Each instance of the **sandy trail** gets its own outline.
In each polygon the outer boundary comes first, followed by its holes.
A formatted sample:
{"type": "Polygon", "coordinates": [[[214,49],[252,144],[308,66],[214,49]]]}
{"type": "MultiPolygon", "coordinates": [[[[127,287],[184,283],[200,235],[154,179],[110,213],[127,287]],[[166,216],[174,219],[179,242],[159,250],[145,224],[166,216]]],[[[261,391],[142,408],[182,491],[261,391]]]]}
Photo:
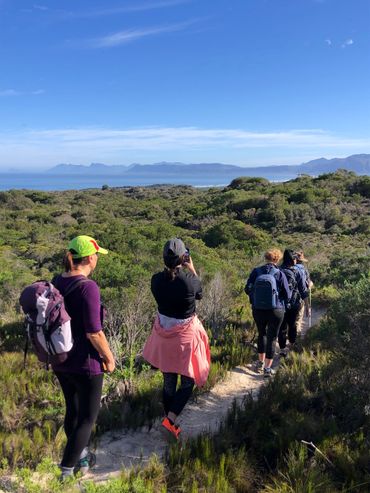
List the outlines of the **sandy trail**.
{"type": "MultiPolygon", "coordinates": [[[[234,401],[240,403],[247,394],[252,394],[255,398],[264,382],[263,375],[257,374],[251,369],[251,364],[244,367],[238,367],[229,372],[226,378],[215,385],[211,391],[199,396],[188,404],[179,418],[179,424],[182,429],[182,440],[196,436],[206,431],[216,432],[221,422],[226,416],[234,401]]],[[[122,468],[148,462],[153,453],[162,458],[168,445],[160,430],[161,426],[159,419],[149,431],[147,427],[134,431],[121,430],[114,432],[108,432],[100,438],[96,452],[97,458],[97,464],[87,478],[97,481],[104,481],[111,477],[117,476],[122,468]]],[[[312,315],[312,325],[316,324],[325,313],[324,309],[314,309],[312,315]]],[[[302,330],[302,336],[308,331],[308,322],[305,318],[302,330]]],[[[278,366],[279,360],[277,356],[274,366],[278,366]]]]}

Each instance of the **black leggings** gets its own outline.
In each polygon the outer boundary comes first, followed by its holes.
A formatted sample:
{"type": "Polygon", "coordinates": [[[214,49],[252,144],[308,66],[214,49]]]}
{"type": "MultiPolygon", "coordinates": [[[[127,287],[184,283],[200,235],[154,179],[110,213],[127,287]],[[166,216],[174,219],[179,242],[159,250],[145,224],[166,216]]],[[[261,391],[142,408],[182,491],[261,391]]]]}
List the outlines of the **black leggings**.
{"type": "Polygon", "coordinates": [[[66,404],[66,411],[64,423],[64,428],[67,438],[67,442],[62,459],[61,466],[66,467],[74,467],[77,463],[83,450],[88,444],[90,438],[91,432],[97,418],[100,406],[103,381],[103,374],[91,376],[79,374],[59,372],[55,372],[61,386],[64,396],[66,404]]]}
{"type": "Polygon", "coordinates": [[[298,307],[294,309],[290,309],[285,312],[284,318],[279,331],[278,340],[280,349],[286,348],[286,344],[287,338],[291,344],[295,343],[297,336],[297,329],[298,319],[301,307],[302,306],[298,306],[298,307]]]}
{"type": "Polygon", "coordinates": [[[170,412],[174,413],[177,417],[180,414],[190,397],[194,386],[194,379],[186,376],[181,375],[181,384],[178,390],[176,390],[177,386],[178,375],[175,373],[163,373],[164,382],[163,389],[163,403],[166,416],[170,412]]]}
{"type": "Polygon", "coordinates": [[[258,339],[257,343],[258,349],[258,353],[265,353],[267,359],[272,359],[275,351],[276,339],[278,335],[280,326],[283,320],[284,314],[284,310],[280,309],[270,310],[261,310],[253,309],[253,316],[257,326],[258,332],[258,339]]]}

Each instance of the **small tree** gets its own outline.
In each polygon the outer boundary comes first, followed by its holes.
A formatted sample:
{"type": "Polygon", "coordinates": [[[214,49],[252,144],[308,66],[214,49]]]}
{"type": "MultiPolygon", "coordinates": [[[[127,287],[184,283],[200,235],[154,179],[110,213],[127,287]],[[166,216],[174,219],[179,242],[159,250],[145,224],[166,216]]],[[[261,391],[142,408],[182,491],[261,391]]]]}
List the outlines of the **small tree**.
{"type": "Polygon", "coordinates": [[[232,297],[229,288],[225,279],[220,272],[217,272],[213,278],[204,286],[203,293],[203,297],[198,310],[199,317],[203,320],[207,326],[211,328],[213,335],[217,337],[219,333],[226,325],[231,309],[232,297]]]}
{"type": "Polygon", "coordinates": [[[117,369],[121,371],[128,369],[131,377],[136,356],[141,350],[146,338],[150,331],[154,312],[154,308],[151,294],[148,286],[137,286],[136,290],[131,296],[126,292],[120,294],[109,301],[107,305],[107,314],[105,324],[106,335],[115,358],[117,369]]]}

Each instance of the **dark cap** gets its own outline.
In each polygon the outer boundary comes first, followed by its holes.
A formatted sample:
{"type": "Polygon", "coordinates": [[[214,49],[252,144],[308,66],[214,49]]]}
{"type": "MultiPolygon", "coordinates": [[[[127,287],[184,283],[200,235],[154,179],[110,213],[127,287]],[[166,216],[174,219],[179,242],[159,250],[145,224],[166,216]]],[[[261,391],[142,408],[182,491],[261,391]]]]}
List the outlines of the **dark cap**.
{"type": "Polygon", "coordinates": [[[286,249],[284,252],[283,257],[283,263],[286,264],[293,265],[297,257],[294,251],[290,249],[286,249]]]}
{"type": "Polygon", "coordinates": [[[177,238],[173,238],[166,242],[163,251],[163,258],[165,263],[167,267],[172,268],[176,266],[181,264],[181,258],[187,251],[184,243],[181,239],[177,238]]]}

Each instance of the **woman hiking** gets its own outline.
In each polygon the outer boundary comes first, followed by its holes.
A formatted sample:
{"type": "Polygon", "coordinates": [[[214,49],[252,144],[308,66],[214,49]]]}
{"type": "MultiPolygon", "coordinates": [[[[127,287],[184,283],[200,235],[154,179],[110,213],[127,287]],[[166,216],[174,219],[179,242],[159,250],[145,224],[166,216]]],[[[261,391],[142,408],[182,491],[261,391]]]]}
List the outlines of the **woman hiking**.
{"type": "Polygon", "coordinates": [[[300,269],[296,268],[297,257],[293,250],[285,249],[283,256],[283,261],[280,270],[286,275],[292,294],[290,299],[287,303],[283,321],[279,331],[278,340],[280,348],[280,356],[286,357],[288,350],[286,346],[287,337],[291,346],[296,342],[298,321],[300,312],[303,306],[305,307],[305,314],[308,318],[310,314],[309,299],[309,293],[306,281],[300,269]]]}
{"type": "Polygon", "coordinates": [[[202,288],[192,260],[182,240],[178,238],[173,238],[166,242],[163,252],[164,270],[153,275],[151,282],[151,290],[157,304],[158,310],[151,333],[144,347],[143,356],[151,365],[162,371],[163,375],[163,403],[165,415],[161,424],[167,434],[178,439],[181,432],[180,428],[175,422],[192,394],[194,384],[201,386],[205,384],[208,376],[210,364],[210,354],[207,334],[196,315],[196,300],[200,300],[202,296],[202,288]],[[178,389],[177,384],[179,374],[181,382],[178,389]]]}
{"type": "MultiPolygon", "coordinates": [[[[304,251],[295,251],[296,261],[296,268],[300,270],[301,273],[309,293],[309,306],[310,304],[311,294],[311,290],[313,287],[313,283],[310,276],[309,272],[306,266],[308,262],[304,255],[304,251]]],[[[297,331],[299,334],[302,330],[303,319],[304,313],[304,305],[302,304],[298,315],[297,324],[297,331]]],[[[309,326],[310,324],[310,317],[309,319],[309,326]]],[[[310,315],[311,318],[311,312],[310,315]]],[[[310,309],[311,311],[311,306],[310,309]]]]}
{"type": "Polygon", "coordinates": [[[74,343],[66,361],[60,365],[52,364],[53,370],[61,386],[64,395],[66,406],[64,425],[67,441],[60,466],[62,474],[61,481],[79,471],[84,473],[95,464],[95,455],[89,452],[88,445],[91,433],[99,412],[103,381],[103,371],[112,372],[115,367],[115,362],[102,328],[102,312],[99,287],[94,281],[88,279],[98,263],[98,255],[108,253],[106,249],[101,248],[93,238],[83,235],[76,237],[70,241],[64,261],[64,272],[53,279],[53,283],[64,297],[64,302],[68,313],[71,318],[71,327],[74,343]]]}
{"type": "Polygon", "coordinates": [[[280,327],[284,317],[285,304],[291,297],[291,292],[285,274],[277,268],[277,263],[282,259],[282,252],[278,249],[269,249],[264,256],[266,261],[265,265],[253,269],[248,279],[244,290],[249,297],[252,307],[253,317],[256,323],[258,332],[258,360],[254,369],[259,373],[263,372],[265,378],[271,377],[274,372],[271,367],[275,350],[276,341],[280,327]]]}

